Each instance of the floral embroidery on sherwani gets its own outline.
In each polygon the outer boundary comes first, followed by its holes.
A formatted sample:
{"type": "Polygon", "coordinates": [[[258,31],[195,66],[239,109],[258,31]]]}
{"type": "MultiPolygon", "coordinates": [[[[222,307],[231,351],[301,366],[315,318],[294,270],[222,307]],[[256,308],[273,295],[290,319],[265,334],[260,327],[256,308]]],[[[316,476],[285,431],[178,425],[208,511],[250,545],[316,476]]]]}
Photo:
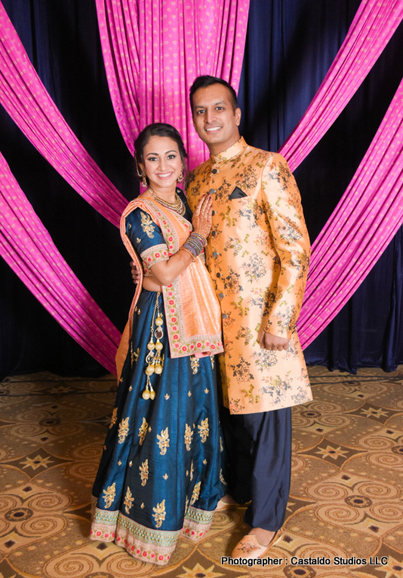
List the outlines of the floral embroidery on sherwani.
{"type": "Polygon", "coordinates": [[[124,419],[123,418],[119,425],[118,436],[118,443],[121,444],[123,443],[127,436],[129,431],[129,417],[128,417],[124,419]]]}
{"type": "Polygon", "coordinates": [[[149,459],[147,459],[139,466],[141,481],[141,485],[144,486],[146,485],[149,475],[148,460],[149,459]]]}
{"type": "Polygon", "coordinates": [[[186,423],[184,438],[186,450],[189,451],[191,450],[191,446],[193,434],[192,428],[187,424],[186,423]]]}
{"type": "Polygon", "coordinates": [[[157,443],[160,449],[160,453],[161,455],[165,455],[169,446],[169,442],[170,442],[169,436],[168,427],[166,429],[161,431],[161,434],[157,434],[158,441],[157,443]]]}
{"type": "Polygon", "coordinates": [[[204,418],[206,419],[202,420],[200,425],[198,425],[199,434],[201,439],[202,443],[205,443],[209,434],[209,429],[208,418],[204,418]]]}
{"type": "Polygon", "coordinates": [[[139,444],[142,445],[144,441],[146,434],[148,430],[148,423],[147,423],[145,418],[143,416],[143,420],[141,425],[139,429],[139,433],[138,434],[140,439],[139,444]]]}
{"type": "Polygon", "coordinates": [[[112,504],[115,498],[116,494],[116,486],[114,482],[111,486],[108,486],[106,490],[103,490],[103,497],[105,504],[105,508],[109,508],[112,504]]]}
{"type": "Polygon", "coordinates": [[[154,224],[151,218],[151,216],[143,212],[141,214],[141,225],[143,230],[147,235],[150,239],[154,237],[154,232],[153,234],[154,228],[154,224]]]}
{"type": "Polygon", "coordinates": [[[165,499],[155,507],[153,507],[153,512],[154,512],[153,516],[156,522],[156,528],[160,528],[162,524],[162,523],[165,519],[166,515],[165,503],[165,499]]]}
{"type": "Polygon", "coordinates": [[[129,514],[134,500],[133,496],[129,487],[127,487],[127,489],[124,502],[125,508],[126,513],[129,514]]]}
{"type": "Polygon", "coordinates": [[[213,204],[212,229],[207,241],[206,261],[221,307],[224,344],[224,354],[219,357],[223,389],[223,403],[233,413],[253,413],[288,407],[311,400],[312,396],[306,372],[306,368],[296,329],[296,324],[303,299],[310,253],[309,239],[304,220],[299,191],[285,159],[281,155],[252,148],[241,139],[224,152],[212,156],[188,175],[187,199],[193,211],[204,193],[210,192],[213,204]],[[263,330],[290,340],[289,350],[272,352],[262,350],[258,340],[263,330]]]}
{"type": "Polygon", "coordinates": [[[111,421],[109,427],[111,429],[113,427],[117,420],[117,413],[118,409],[116,406],[113,410],[111,418],[111,421]]]}
{"type": "Polygon", "coordinates": [[[194,487],[191,499],[190,500],[190,505],[193,505],[198,499],[200,495],[201,487],[201,481],[199,481],[194,487]]]}

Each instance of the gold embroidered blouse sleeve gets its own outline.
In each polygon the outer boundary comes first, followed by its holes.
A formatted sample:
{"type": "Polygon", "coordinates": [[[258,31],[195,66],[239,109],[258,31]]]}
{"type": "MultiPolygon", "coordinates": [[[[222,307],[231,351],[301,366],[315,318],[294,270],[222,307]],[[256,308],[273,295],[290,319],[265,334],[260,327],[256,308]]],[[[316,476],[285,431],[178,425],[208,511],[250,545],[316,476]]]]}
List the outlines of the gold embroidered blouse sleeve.
{"type": "Polygon", "coordinates": [[[294,331],[302,304],[308,271],[310,252],[310,241],[303,214],[299,190],[292,174],[285,159],[280,154],[274,154],[264,168],[262,178],[262,188],[263,200],[275,248],[281,264],[275,286],[275,291],[269,294],[266,310],[268,314],[265,330],[275,335],[289,339],[294,331]]]}

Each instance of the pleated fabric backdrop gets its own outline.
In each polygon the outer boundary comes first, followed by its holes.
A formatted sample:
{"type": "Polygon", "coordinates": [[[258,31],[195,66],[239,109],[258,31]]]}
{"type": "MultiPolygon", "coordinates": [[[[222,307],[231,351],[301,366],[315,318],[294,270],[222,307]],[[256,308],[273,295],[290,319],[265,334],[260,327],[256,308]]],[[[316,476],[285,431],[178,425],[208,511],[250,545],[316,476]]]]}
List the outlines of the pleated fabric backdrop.
{"type": "MultiPolygon", "coordinates": [[[[278,150],[301,118],[332,63],[360,4],[360,0],[326,1],[319,3],[312,0],[282,2],[275,0],[251,2],[243,72],[241,79],[239,95],[244,114],[241,128],[247,141],[266,150],[278,150]]],[[[402,23],[364,82],[336,122],[294,173],[301,191],[303,205],[311,240],[315,240],[347,187],[371,142],[387,110],[403,76],[403,62],[399,55],[403,48],[403,27],[402,23]]],[[[339,369],[355,372],[358,367],[380,367],[390,372],[403,362],[403,298],[402,277],[403,231],[400,229],[387,249],[363,283],[334,320],[304,352],[308,364],[325,365],[331,369],[339,369]]]]}
{"type": "MultiPolygon", "coordinates": [[[[359,5],[359,0],[332,1],[298,0],[251,0],[245,57],[239,95],[243,114],[242,131],[249,144],[277,151],[304,113],[331,64],[359,5]]],[[[43,1],[3,0],[3,4],[44,84],[70,126],[94,159],[127,200],[138,194],[131,157],[120,134],[110,100],[99,38],[95,3],[76,0],[43,1]]],[[[126,254],[115,228],[83,201],[29,143],[2,108],[0,114],[0,147],[19,183],[65,259],[103,310],[119,329],[123,327],[133,290],[126,254]]],[[[301,192],[310,234],[315,239],[346,188],[371,141],[384,115],[402,76],[403,31],[401,25],[367,79],[334,125],[295,173],[301,192]]],[[[307,362],[353,371],[359,366],[380,366],[389,371],[403,361],[403,307],[402,262],[403,234],[400,230],[380,260],[357,292],[332,323],[305,351],[307,362]]],[[[0,376],[43,370],[72,375],[99,375],[106,371],[64,332],[35,299],[4,262],[0,259],[0,376]]]]}

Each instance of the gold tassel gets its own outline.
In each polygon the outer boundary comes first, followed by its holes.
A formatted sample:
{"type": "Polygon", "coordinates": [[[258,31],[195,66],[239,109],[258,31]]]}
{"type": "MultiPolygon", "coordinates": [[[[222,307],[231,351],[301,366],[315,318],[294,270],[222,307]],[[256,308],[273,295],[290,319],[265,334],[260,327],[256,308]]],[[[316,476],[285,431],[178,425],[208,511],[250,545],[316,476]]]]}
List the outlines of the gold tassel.
{"type": "Polygon", "coordinates": [[[151,383],[150,377],[154,374],[160,375],[163,371],[164,359],[164,355],[162,354],[163,346],[160,340],[164,337],[164,333],[162,328],[163,324],[163,319],[160,312],[159,305],[159,300],[160,294],[158,291],[150,332],[150,340],[147,345],[148,353],[145,360],[147,364],[145,371],[147,378],[146,385],[142,395],[143,399],[149,399],[154,400],[156,395],[151,383]],[[154,331],[154,319],[156,328],[154,331]],[[154,343],[154,336],[156,339],[156,343],[154,343]]]}

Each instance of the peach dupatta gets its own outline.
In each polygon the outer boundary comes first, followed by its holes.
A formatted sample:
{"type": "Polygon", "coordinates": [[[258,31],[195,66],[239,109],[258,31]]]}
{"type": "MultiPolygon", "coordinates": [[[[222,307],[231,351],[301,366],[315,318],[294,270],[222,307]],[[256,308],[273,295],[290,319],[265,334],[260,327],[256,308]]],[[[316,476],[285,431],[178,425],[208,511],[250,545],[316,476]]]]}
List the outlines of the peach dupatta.
{"type": "MultiPolygon", "coordinates": [[[[199,255],[169,286],[164,286],[162,290],[171,357],[176,358],[193,355],[211,355],[223,352],[223,345],[221,331],[221,315],[220,306],[209,273],[199,255]]],[[[116,356],[116,362],[119,379],[127,353],[132,331],[132,317],[142,289],[143,271],[142,261],[134,249],[126,233],[126,217],[136,208],[140,208],[151,216],[154,223],[160,228],[167,246],[169,257],[176,253],[184,243],[192,231],[192,226],[187,220],[156,201],[149,199],[134,199],[126,208],[121,217],[120,226],[121,236],[125,246],[141,273],[129,313],[129,317],[116,356]]]]}

